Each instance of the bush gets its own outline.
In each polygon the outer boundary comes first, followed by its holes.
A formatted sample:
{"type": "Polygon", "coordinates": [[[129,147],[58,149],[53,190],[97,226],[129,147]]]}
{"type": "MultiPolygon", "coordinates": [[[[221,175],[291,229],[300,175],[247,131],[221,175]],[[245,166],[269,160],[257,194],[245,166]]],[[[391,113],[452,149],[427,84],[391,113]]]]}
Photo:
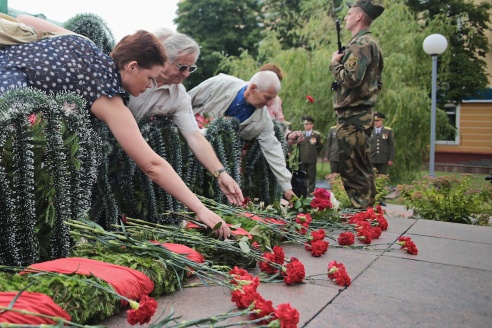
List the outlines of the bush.
{"type": "Polygon", "coordinates": [[[492,213],[492,187],[485,187],[476,185],[471,183],[471,175],[465,174],[458,176],[449,176],[433,177],[427,176],[418,181],[414,181],[412,185],[400,185],[397,187],[401,194],[408,208],[413,209],[414,213],[424,219],[449,222],[483,225],[489,225],[489,220],[492,213]]]}

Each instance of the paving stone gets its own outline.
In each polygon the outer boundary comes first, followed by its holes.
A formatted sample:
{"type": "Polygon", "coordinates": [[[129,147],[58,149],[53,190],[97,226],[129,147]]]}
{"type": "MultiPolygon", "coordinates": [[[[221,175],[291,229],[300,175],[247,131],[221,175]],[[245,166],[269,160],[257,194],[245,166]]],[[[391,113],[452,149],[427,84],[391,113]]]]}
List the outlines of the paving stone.
{"type": "Polygon", "coordinates": [[[408,234],[404,236],[409,236],[415,243],[419,250],[418,255],[411,255],[400,249],[400,245],[394,245],[390,251],[383,255],[389,256],[413,259],[417,261],[424,261],[472,268],[492,271],[492,244],[478,243],[466,241],[462,241],[437,237],[432,237],[408,234]]]}
{"type": "Polygon", "coordinates": [[[442,327],[489,327],[492,320],[492,301],[490,292],[492,288],[492,276],[489,271],[417,261],[387,257],[380,257],[345,290],[314,319],[304,327],[442,327]]]}
{"type": "Polygon", "coordinates": [[[436,237],[460,240],[478,242],[492,244],[492,227],[487,227],[463,224],[420,219],[416,224],[412,226],[410,232],[415,235],[432,236],[436,237]]]}

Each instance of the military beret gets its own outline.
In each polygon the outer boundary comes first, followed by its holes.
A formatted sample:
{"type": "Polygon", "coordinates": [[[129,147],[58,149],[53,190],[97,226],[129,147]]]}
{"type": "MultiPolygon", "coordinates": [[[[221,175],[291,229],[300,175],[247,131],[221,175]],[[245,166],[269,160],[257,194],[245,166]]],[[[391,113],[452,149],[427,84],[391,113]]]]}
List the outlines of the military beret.
{"type": "Polygon", "coordinates": [[[374,120],[382,120],[386,118],[384,114],[380,112],[376,112],[374,115],[374,120]]]}
{"type": "Polygon", "coordinates": [[[374,3],[370,0],[358,0],[353,4],[348,4],[349,7],[359,7],[373,20],[374,20],[380,16],[383,12],[384,11],[384,7],[379,4],[374,3]]]}

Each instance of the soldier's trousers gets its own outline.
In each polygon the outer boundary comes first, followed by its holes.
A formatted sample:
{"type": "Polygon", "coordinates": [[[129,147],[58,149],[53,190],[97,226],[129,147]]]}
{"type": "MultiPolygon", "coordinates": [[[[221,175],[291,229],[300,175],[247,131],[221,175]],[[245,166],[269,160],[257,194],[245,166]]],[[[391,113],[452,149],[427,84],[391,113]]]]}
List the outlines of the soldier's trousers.
{"type": "Polygon", "coordinates": [[[372,108],[366,107],[363,107],[339,112],[337,120],[337,141],[339,153],[339,164],[340,174],[346,192],[354,208],[365,209],[374,205],[376,192],[375,181],[375,175],[369,157],[369,140],[373,127],[373,112],[372,108]]]}

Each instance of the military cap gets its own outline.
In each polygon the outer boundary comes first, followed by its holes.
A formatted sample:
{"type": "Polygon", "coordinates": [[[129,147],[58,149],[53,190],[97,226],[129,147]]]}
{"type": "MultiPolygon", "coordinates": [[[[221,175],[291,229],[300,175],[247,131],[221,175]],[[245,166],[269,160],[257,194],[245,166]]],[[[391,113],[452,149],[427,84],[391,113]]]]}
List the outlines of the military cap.
{"type": "Polygon", "coordinates": [[[379,4],[375,3],[374,3],[370,0],[358,0],[353,4],[348,4],[349,7],[359,7],[373,20],[374,20],[380,16],[383,12],[384,11],[384,7],[379,4]]]}
{"type": "Polygon", "coordinates": [[[384,114],[380,112],[376,112],[374,115],[374,120],[382,120],[386,118],[384,114]]]}
{"type": "Polygon", "coordinates": [[[314,119],[312,117],[308,116],[304,116],[302,117],[304,121],[303,123],[305,124],[308,123],[314,123],[314,119]]]}

